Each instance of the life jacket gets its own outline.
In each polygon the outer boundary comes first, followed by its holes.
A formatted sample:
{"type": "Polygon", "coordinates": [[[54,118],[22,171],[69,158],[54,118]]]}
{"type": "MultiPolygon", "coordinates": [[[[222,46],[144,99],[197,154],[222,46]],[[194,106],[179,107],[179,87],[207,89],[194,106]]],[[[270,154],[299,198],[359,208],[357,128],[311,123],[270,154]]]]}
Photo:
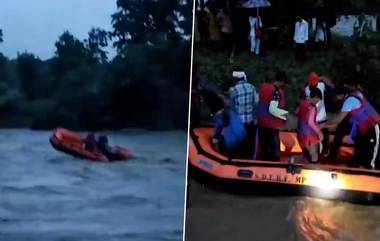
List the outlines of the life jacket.
{"type": "Polygon", "coordinates": [[[240,117],[237,113],[232,110],[227,110],[228,122],[223,134],[224,138],[224,142],[227,149],[230,149],[234,147],[242,141],[244,140],[244,139],[247,135],[245,127],[240,117]]]}
{"type": "Polygon", "coordinates": [[[358,130],[361,135],[366,135],[367,131],[374,127],[375,125],[380,123],[380,116],[376,110],[374,108],[366,99],[360,92],[352,92],[354,93],[350,94],[345,98],[353,97],[357,98],[361,103],[361,107],[351,111],[348,115],[351,126],[351,131],[350,135],[351,139],[354,139],[358,130]]]}
{"type": "Polygon", "coordinates": [[[265,83],[267,84],[263,84],[260,90],[260,94],[258,108],[258,122],[259,126],[268,128],[273,129],[278,129],[282,128],[286,121],[278,118],[269,113],[269,108],[270,103],[273,99],[273,93],[278,89],[280,93],[279,108],[284,108],[285,106],[285,95],[283,90],[280,90],[272,84],[265,83]]]}
{"type": "Polygon", "coordinates": [[[311,113],[310,112],[310,108],[315,108],[313,119],[316,122],[313,124],[317,125],[316,120],[317,114],[317,110],[316,106],[304,100],[302,100],[299,105],[299,108],[297,116],[298,116],[298,139],[301,146],[302,147],[307,147],[316,144],[320,142],[318,133],[315,132],[310,126],[308,122],[311,113]]]}

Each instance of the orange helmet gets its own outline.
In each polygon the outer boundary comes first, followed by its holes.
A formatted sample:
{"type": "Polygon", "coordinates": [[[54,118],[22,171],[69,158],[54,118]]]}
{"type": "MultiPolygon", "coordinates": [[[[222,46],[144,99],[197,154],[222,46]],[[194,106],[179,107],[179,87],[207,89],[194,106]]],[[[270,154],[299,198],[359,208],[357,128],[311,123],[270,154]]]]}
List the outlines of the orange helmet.
{"type": "Polygon", "coordinates": [[[317,86],[318,82],[319,82],[320,78],[316,72],[311,72],[308,76],[308,82],[309,86],[317,86]]]}

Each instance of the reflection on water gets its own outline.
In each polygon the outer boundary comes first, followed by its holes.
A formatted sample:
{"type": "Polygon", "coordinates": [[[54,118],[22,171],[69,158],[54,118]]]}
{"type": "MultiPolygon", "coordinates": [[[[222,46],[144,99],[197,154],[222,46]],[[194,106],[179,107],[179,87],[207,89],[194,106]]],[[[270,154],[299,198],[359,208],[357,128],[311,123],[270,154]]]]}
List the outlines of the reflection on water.
{"type": "Polygon", "coordinates": [[[380,206],[373,206],[357,205],[345,202],[319,199],[297,196],[280,196],[242,195],[213,188],[205,182],[189,178],[189,183],[186,218],[186,241],[208,241],[212,240],[223,241],[239,240],[256,241],[380,241],[380,206]]]}
{"type": "Polygon", "coordinates": [[[299,235],[308,241],[369,241],[380,240],[380,212],[379,207],[358,205],[348,203],[308,198],[304,198],[304,199],[296,201],[288,217],[295,223],[299,235]]]}

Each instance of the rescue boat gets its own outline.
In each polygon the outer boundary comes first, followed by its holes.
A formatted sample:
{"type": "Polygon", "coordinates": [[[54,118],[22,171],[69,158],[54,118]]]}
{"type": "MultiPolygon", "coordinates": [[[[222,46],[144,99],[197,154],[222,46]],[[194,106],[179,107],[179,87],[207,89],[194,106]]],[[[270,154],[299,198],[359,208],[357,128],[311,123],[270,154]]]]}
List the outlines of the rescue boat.
{"type": "Polygon", "coordinates": [[[218,185],[218,188],[223,187],[228,187],[231,191],[243,190],[250,193],[265,189],[265,193],[271,195],[275,195],[277,191],[285,195],[289,194],[304,195],[328,199],[338,199],[363,203],[379,203],[380,197],[380,171],[361,168],[349,167],[348,163],[353,157],[353,147],[347,144],[340,148],[337,160],[333,164],[329,163],[319,164],[297,163],[293,163],[289,160],[295,156],[300,155],[302,151],[297,139],[296,133],[292,132],[280,132],[281,148],[281,157],[280,161],[245,160],[230,158],[216,151],[212,146],[211,142],[213,131],[211,127],[190,128],[189,149],[189,174],[195,177],[202,177],[202,181],[206,181],[218,185]]]}
{"type": "Polygon", "coordinates": [[[106,162],[126,160],[130,159],[132,156],[131,152],[127,149],[117,146],[113,148],[113,152],[108,155],[106,155],[96,150],[90,151],[85,148],[85,139],[79,133],[62,128],[56,128],[50,138],[50,142],[53,147],[57,150],[76,157],[93,161],[97,161],[106,162]]]}

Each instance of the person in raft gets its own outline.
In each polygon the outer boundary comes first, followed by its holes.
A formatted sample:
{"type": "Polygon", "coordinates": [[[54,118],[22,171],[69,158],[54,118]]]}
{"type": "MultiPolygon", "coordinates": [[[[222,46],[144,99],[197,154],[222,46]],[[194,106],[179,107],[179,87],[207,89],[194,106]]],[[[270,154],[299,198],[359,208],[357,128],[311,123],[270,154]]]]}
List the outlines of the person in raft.
{"type": "Polygon", "coordinates": [[[229,90],[229,100],[226,100],[224,108],[219,110],[215,115],[213,119],[214,123],[214,133],[212,143],[215,149],[226,154],[231,158],[255,159],[255,129],[254,106],[258,97],[255,89],[252,84],[248,83],[246,75],[242,69],[238,68],[232,72],[232,77],[234,84],[229,90]]]}
{"type": "MultiPolygon", "coordinates": [[[[312,89],[316,88],[320,90],[322,96],[321,100],[317,103],[317,115],[316,119],[318,124],[325,123],[327,120],[327,113],[325,104],[325,100],[326,92],[331,91],[334,87],[333,83],[326,78],[323,78],[319,76],[316,72],[310,72],[308,76],[308,79],[307,84],[305,87],[305,96],[306,100],[310,100],[310,96],[312,89]]],[[[324,137],[322,145],[322,151],[324,156],[327,157],[329,153],[329,143],[328,132],[329,131],[325,130],[323,131],[324,137]]]]}
{"type": "Polygon", "coordinates": [[[258,121],[259,131],[258,131],[260,151],[260,160],[278,161],[280,158],[280,144],[279,131],[284,125],[287,119],[288,111],[284,110],[285,104],[285,94],[282,88],[289,82],[285,72],[280,71],[276,73],[276,80],[272,83],[267,83],[263,84],[260,90],[258,110],[258,121]]]}
{"type": "Polygon", "coordinates": [[[349,91],[348,94],[336,92],[338,98],[344,98],[343,106],[340,113],[335,117],[327,121],[327,123],[321,125],[321,128],[329,128],[338,126],[347,116],[349,121],[351,130],[349,136],[350,142],[354,144],[355,148],[354,157],[354,165],[363,167],[369,169],[380,169],[380,152],[379,148],[380,142],[380,131],[379,126],[380,120],[380,116],[374,108],[366,99],[360,91],[358,91],[357,86],[359,86],[358,81],[350,79],[346,82],[346,87],[349,91]]]}
{"type": "Polygon", "coordinates": [[[230,106],[231,102],[228,97],[224,95],[220,89],[216,86],[212,84],[207,82],[206,78],[200,78],[198,81],[198,87],[202,102],[207,105],[210,112],[211,117],[214,127],[214,131],[212,139],[212,144],[215,150],[219,152],[223,153],[232,158],[236,156],[236,152],[235,147],[239,145],[246,136],[246,131],[242,121],[241,121],[240,117],[230,106]]]}
{"type": "Polygon", "coordinates": [[[110,147],[108,143],[108,139],[107,136],[103,135],[102,135],[98,137],[97,144],[99,151],[103,153],[103,154],[109,158],[113,153],[113,151],[111,147],[110,147]]]}
{"type": "Polygon", "coordinates": [[[323,135],[317,123],[318,103],[323,100],[323,96],[321,90],[317,88],[312,88],[310,91],[308,100],[301,100],[298,108],[296,112],[298,119],[298,128],[297,134],[298,140],[303,151],[303,156],[308,162],[314,163],[318,162],[320,150],[320,144],[323,139],[323,135]]]}
{"type": "Polygon", "coordinates": [[[258,102],[258,95],[255,86],[248,82],[246,74],[242,68],[236,68],[232,73],[232,78],[234,86],[230,87],[229,92],[232,110],[237,113],[241,120],[244,125],[246,132],[246,136],[241,143],[237,146],[236,153],[240,158],[249,159],[256,159],[256,128],[255,106],[256,106],[258,102]]]}
{"type": "MultiPolygon", "coordinates": [[[[329,160],[333,160],[331,161],[337,160],[339,150],[343,142],[343,140],[345,136],[349,135],[349,134],[351,130],[351,126],[348,114],[338,125],[336,128],[334,138],[332,143],[329,149],[330,149],[329,160]]],[[[357,83],[353,83],[347,86],[343,85],[339,85],[334,88],[335,101],[334,101],[337,106],[339,106],[343,104],[344,100],[344,96],[347,94],[354,93],[359,96],[359,97],[364,98],[363,90],[361,86],[357,83]]]]}
{"type": "Polygon", "coordinates": [[[97,141],[95,135],[92,133],[91,133],[87,135],[85,141],[85,149],[92,152],[92,151],[96,151],[98,150],[97,141]]]}
{"type": "Polygon", "coordinates": [[[221,90],[215,85],[208,83],[204,78],[199,81],[199,91],[201,98],[202,102],[207,106],[210,112],[210,116],[212,120],[214,127],[214,132],[212,140],[212,144],[215,149],[220,152],[225,152],[225,144],[224,137],[222,133],[224,128],[226,128],[230,123],[230,115],[233,115],[235,113],[231,113],[230,109],[228,105],[228,98],[223,95],[221,90]]]}

